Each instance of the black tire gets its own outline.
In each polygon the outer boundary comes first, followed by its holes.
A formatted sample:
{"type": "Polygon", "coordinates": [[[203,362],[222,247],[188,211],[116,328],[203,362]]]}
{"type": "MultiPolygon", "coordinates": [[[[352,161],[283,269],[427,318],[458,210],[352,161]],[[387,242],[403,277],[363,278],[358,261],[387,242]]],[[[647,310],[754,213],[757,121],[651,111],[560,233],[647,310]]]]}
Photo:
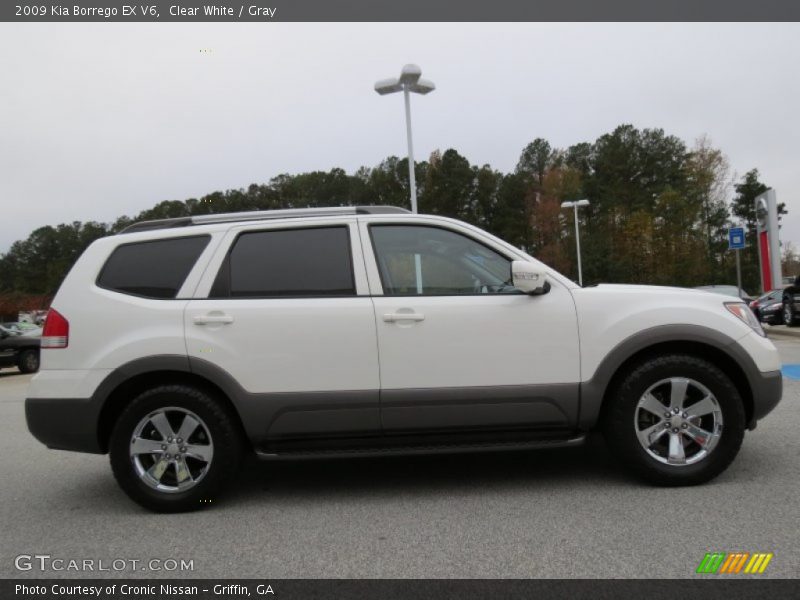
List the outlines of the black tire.
{"type": "MultiPolygon", "coordinates": [[[[145,508],[158,512],[182,512],[210,506],[237,472],[243,453],[243,439],[237,419],[223,405],[205,391],[185,385],[164,385],[143,392],[127,406],[117,420],[112,431],[109,447],[111,467],[117,482],[130,498],[145,508]],[[131,443],[137,429],[147,417],[168,407],[170,415],[179,414],[174,409],[185,411],[199,418],[202,427],[201,436],[207,430],[213,450],[213,455],[201,477],[197,477],[197,483],[185,490],[166,492],[150,487],[139,474],[130,453],[131,443]]],[[[159,455],[142,454],[154,462],[159,455]]],[[[176,465],[167,473],[177,477],[176,465]]]]}
{"type": "Polygon", "coordinates": [[[29,349],[22,352],[19,356],[17,365],[20,372],[27,374],[28,373],[34,373],[38,371],[40,366],[40,354],[38,350],[29,349]]]}
{"type": "MultiPolygon", "coordinates": [[[[656,485],[669,486],[695,485],[709,481],[724,471],[736,457],[743,440],[746,424],[744,405],[738,390],[727,376],[715,365],[698,357],[678,354],[672,354],[649,359],[634,366],[614,388],[606,399],[602,423],[605,439],[615,456],[637,475],[656,485]],[[722,416],[722,431],[716,444],[710,452],[693,464],[665,464],[650,454],[637,437],[636,406],[647,390],[657,383],[669,378],[687,378],[704,386],[715,397],[722,416]]],[[[689,440],[676,427],[678,440],[689,440]]],[[[662,421],[667,428],[667,419],[662,415],[662,421]]]]}
{"type": "Polygon", "coordinates": [[[793,307],[791,303],[784,303],[782,311],[782,319],[784,323],[788,327],[795,327],[795,315],[793,307]]]}

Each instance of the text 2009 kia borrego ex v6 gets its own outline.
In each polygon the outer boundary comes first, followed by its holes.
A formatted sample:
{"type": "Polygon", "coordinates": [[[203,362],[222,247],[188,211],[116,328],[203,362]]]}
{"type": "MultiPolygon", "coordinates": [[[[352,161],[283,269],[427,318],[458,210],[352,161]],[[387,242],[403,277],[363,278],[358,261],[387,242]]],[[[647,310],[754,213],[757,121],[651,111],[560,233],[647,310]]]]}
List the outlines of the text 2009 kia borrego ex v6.
{"type": "Polygon", "coordinates": [[[73,266],[53,301],[42,338],[41,371],[32,379],[25,408],[31,433],[51,448],[110,454],[111,467],[121,487],[138,503],[155,510],[187,510],[222,491],[246,451],[265,459],[547,447],[579,444],[590,429],[601,428],[613,452],[641,477],[661,485],[690,485],[707,481],[722,472],[736,456],[746,431],[773,409],[782,395],[779,355],[746,305],[737,299],[700,291],[621,285],[582,288],[511,245],[463,222],[383,206],[277,211],[193,217],[135,224],[119,235],[96,240],[73,266]]]}

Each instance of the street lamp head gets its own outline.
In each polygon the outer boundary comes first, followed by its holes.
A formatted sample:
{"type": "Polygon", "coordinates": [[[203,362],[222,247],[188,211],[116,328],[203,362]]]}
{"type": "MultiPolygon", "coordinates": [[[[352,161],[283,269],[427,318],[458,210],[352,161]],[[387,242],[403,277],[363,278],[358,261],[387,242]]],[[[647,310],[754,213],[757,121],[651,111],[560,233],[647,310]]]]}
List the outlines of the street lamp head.
{"type": "Polygon", "coordinates": [[[570,201],[566,201],[561,203],[561,208],[566,208],[581,207],[590,205],[590,201],[587,199],[580,199],[582,200],[570,201]]]}
{"type": "Polygon", "coordinates": [[[403,86],[397,78],[392,78],[388,79],[381,80],[375,83],[375,90],[379,95],[384,95],[396,92],[402,91],[403,86]]]}
{"type": "Polygon", "coordinates": [[[409,86],[409,90],[414,93],[422,94],[423,95],[427,94],[435,89],[435,84],[428,80],[420,78],[416,83],[409,86]]]}
{"type": "Polygon", "coordinates": [[[403,67],[400,77],[381,80],[376,83],[374,87],[375,91],[381,95],[385,95],[406,90],[410,92],[424,95],[429,93],[435,89],[435,84],[429,80],[421,78],[421,70],[417,65],[409,64],[403,67]]]}
{"type": "Polygon", "coordinates": [[[400,82],[404,84],[411,85],[415,84],[420,78],[421,74],[421,70],[419,66],[412,64],[406,64],[402,69],[400,78],[400,82]]]}

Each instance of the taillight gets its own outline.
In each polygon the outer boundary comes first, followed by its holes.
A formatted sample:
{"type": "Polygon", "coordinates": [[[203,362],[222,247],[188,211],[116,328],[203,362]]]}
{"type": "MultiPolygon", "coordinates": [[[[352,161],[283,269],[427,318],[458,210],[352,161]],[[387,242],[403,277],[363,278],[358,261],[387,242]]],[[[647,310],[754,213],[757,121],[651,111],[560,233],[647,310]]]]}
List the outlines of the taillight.
{"type": "Polygon", "coordinates": [[[68,346],[69,334],[69,323],[65,317],[55,310],[51,308],[48,312],[44,326],[41,341],[41,347],[51,349],[65,348],[68,346]]]}

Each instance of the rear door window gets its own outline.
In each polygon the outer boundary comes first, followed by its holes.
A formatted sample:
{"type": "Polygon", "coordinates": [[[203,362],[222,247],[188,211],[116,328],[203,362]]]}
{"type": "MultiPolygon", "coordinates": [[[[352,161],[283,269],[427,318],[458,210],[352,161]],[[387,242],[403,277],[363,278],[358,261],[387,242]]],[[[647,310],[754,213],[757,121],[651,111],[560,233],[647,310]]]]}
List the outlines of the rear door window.
{"type": "Polygon", "coordinates": [[[222,266],[211,291],[210,297],[253,298],[349,296],[355,295],[355,288],[348,226],[323,227],[247,232],[239,235],[222,266]]]}

